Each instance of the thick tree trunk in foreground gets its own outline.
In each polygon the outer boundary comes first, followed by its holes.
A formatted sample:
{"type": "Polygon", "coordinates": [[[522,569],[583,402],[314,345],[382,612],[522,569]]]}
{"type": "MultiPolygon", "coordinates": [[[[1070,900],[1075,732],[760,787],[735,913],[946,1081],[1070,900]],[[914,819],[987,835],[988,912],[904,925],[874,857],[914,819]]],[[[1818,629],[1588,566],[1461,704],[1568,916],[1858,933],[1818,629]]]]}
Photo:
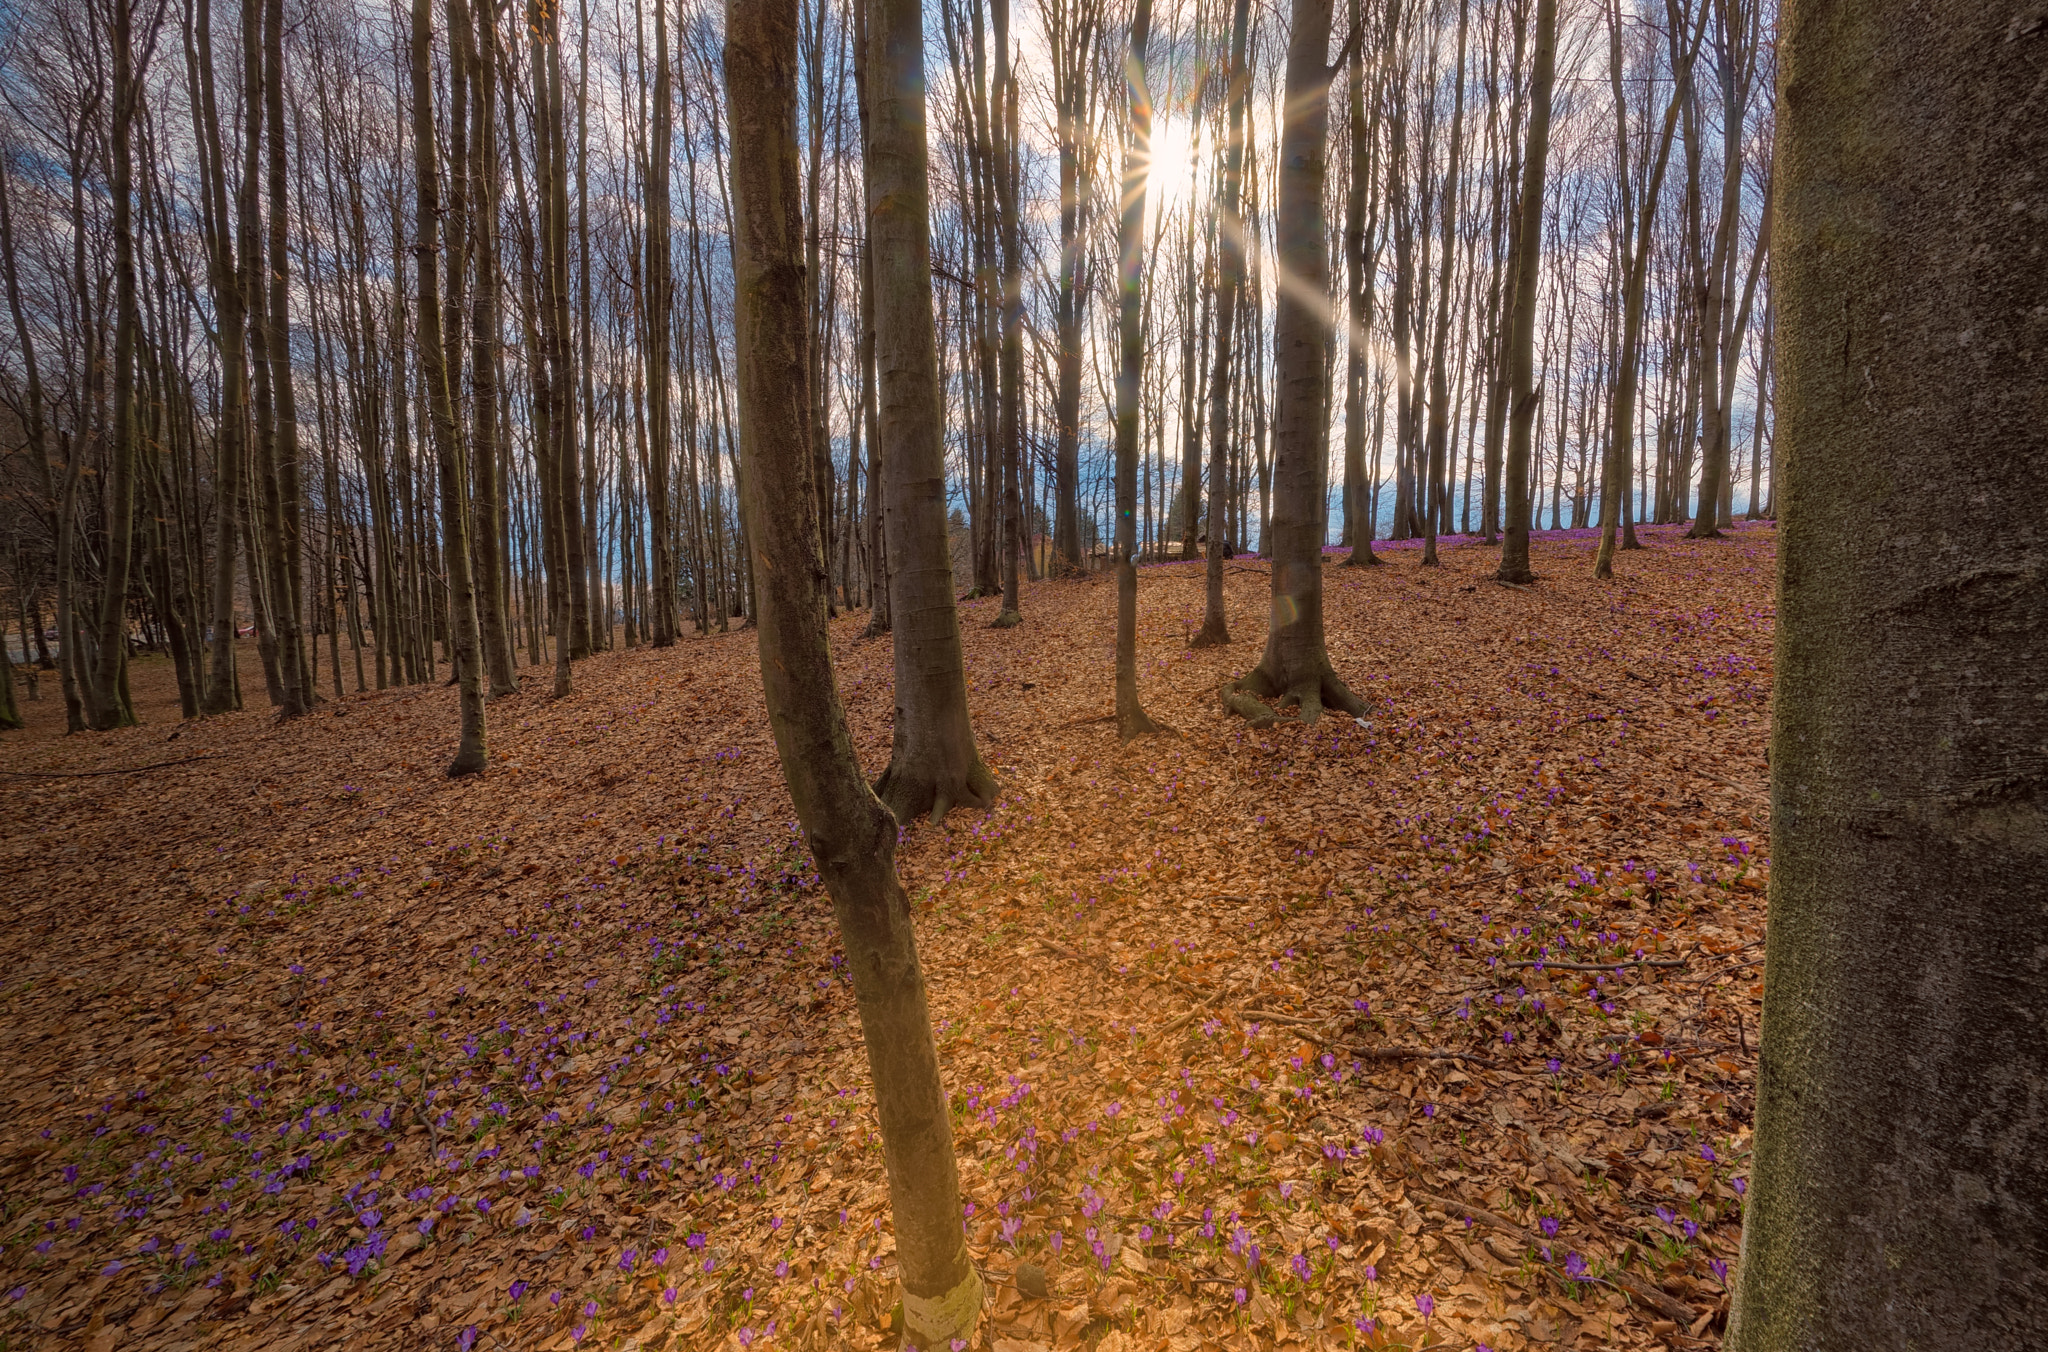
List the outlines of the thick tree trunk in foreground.
{"type": "Polygon", "coordinates": [[[1135,0],[1126,68],[1128,121],[1123,169],[1118,239],[1119,361],[1116,388],[1114,487],[1117,596],[1115,668],[1115,708],[1120,736],[1126,740],[1160,730],[1140,704],[1136,678],[1135,644],[1137,592],[1135,512],[1144,352],[1143,314],[1144,224],[1150,165],[1152,112],[1147,71],[1151,0],[1135,0]]]}
{"type": "Polygon", "coordinates": [[[447,576],[453,658],[459,683],[460,739],[457,754],[446,771],[451,778],[480,773],[487,764],[481,643],[469,554],[466,478],[454,420],[441,312],[437,241],[440,201],[433,131],[431,23],[431,0],[412,0],[411,71],[417,212],[418,348],[427,392],[440,486],[443,565],[447,576]]]}
{"type": "Polygon", "coordinates": [[[1729,1348],[1737,1350],[2036,1346],[2048,1321],[2048,968],[2048,823],[2043,820],[2048,542],[2037,510],[1986,531],[1985,502],[2040,503],[2048,488],[2048,370],[2040,316],[2048,312],[2048,274],[2040,267],[2040,182],[2015,170],[2048,162],[2047,31],[1978,4],[1796,0],[1786,6],[1778,158],[1779,443],[1784,454],[1772,767],[1773,859],[1755,1153],[1729,1348]]]}
{"type": "Polygon", "coordinates": [[[1546,173],[1557,28],[1557,0],[1538,0],[1527,144],[1519,202],[1508,351],[1509,423],[1505,471],[1506,488],[1505,539],[1496,579],[1521,585],[1535,581],[1528,562],[1533,498],[1529,480],[1531,450],[1539,397],[1535,388],[1534,320],[1541,253],[1542,201],[1546,173]]]}
{"type": "Polygon", "coordinates": [[[1281,135],[1276,236],[1278,268],[1294,282],[1278,292],[1275,320],[1275,406],[1270,628],[1262,662],[1225,695],[1230,707],[1260,723],[1272,716],[1260,698],[1300,707],[1303,722],[1316,722],[1325,704],[1357,716],[1365,708],[1332,670],[1325,645],[1322,600],[1322,547],[1325,533],[1328,424],[1329,253],[1323,204],[1327,155],[1331,0],[1294,0],[1285,89],[1286,115],[1281,135]]]}
{"type": "MultiPolygon", "coordinates": [[[[864,782],[830,664],[826,609],[829,575],[822,550],[807,388],[809,369],[796,126],[797,0],[730,0],[724,61],[731,120],[740,448],[748,535],[759,577],[759,653],[766,700],[786,781],[834,908],[852,974],[880,1119],[902,1285],[906,1343],[939,1350],[972,1336],[983,1290],[965,1247],[949,1111],[939,1070],[910,908],[893,868],[897,821],[864,782]]],[[[916,5],[887,0],[877,5],[877,32],[904,37],[897,8],[915,19],[916,5]]]]}
{"type": "Polygon", "coordinates": [[[896,708],[891,762],[875,789],[901,823],[927,812],[939,823],[952,806],[988,807],[997,788],[973,741],[948,546],[938,364],[931,291],[928,176],[922,12],[917,0],[870,0],[868,76],[872,101],[866,171],[871,272],[874,285],[880,434],[886,501],[886,548],[890,574],[896,708]]]}

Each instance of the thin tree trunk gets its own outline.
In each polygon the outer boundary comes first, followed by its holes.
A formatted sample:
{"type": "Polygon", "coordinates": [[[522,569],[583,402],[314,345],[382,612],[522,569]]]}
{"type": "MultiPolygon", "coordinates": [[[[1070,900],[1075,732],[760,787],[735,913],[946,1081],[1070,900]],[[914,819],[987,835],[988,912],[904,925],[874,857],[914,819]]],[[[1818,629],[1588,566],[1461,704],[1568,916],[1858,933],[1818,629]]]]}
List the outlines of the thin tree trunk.
{"type": "Polygon", "coordinates": [[[1534,326],[1541,251],[1542,220],[1556,47],[1557,0],[1537,0],[1534,64],[1531,80],[1529,122],[1519,205],[1511,325],[1508,340],[1509,399],[1509,433],[1505,468],[1506,490],[1506,536],[1496,577],[1503,582],[1526,584],[1535,581],[1529,563],[1532,493],[1530,487],[1531,441],[1539,398],[1535,387],[1534,326]]]}
{"type": "Polygon", "coordinates": [[[1327,156],[1331,0],[1293,0],[1277,183],[1276,262],[1291,283],[1278,292],[1275,322],[1274,533],[1269,636],[1260,665],[1231,687],[1226,703],[1258,724],[1272,717],[1261,699],[1299,706],[1303,722],[1317,722],[1324,705],[1362,715],[1364,706],[1331,668],[1324,637],[1321,553],[1326,532],[1328,436],[1329,251],[1323,207],[1327,156]]]}
{"type": "Polygon", "coordinates": [[[411,0],[411,77],[415,164],[419,352],[428,393],[430,420],[439,473],[443,563],[446,572],[453,661],[459,686],[460,742],[446,773],[452,778],[481,773],[487,764],[482,655],[470,560],[467,479],[457,438],[442,322],[438,254],[438,226],[441,210],[435,149],[432,93],[431,0],[411,0]]]}
{"type": "Polygon", "coordinates": [[[1228,448],[1231,443],[1229,411],[1232,347],[1237,321],[1237,307],[1245,273],[1243,223],[1240,207],[1244,153],[1244,126],[1251,79],[1246,53],[1250,0],[1234,0],[1230,39],[1228,128],[1223,177],[1218,196],[1218,275],[1216,291],[1215,350],[1210,379],[1210,431],[1204,623],[1190,644],[1196,648],[1227,645],[1230,641],[1224,606],[1225,506],[1228,489],[1228,448]]]}
{"type": "MultiPolygon", "coordinates": [[[[741,447],[748,536],[766,584],[757,601],[763,686],[785,778],[834,908],[852,977],[878,1110],[901,1280],[906,1343],[942,1349],[972,1337],[982,1304],[982,1285],[964,1243],[950,1110],[942,1083],[910,907],[893,867],[897,822],[864,782],[830,663],[825,594],[830,582],[822,552],[811,412],[796,120],[797,8],[795,0],[732,0],[726,14],[726,81],[732,121],[733,232],[741,447]]],[[[915,4],[880,0],[874,18],[880,69],[894,74],[915,61],[904,45],[917,37],[915,4]]],[[[902,132],[903,85],[889,78],[877,101],[877,142],[894,148],[902,132]]]]}
{"type": "Polygon", "coordinates": [[[866,172],[871,262],[875,283],[880,442],[886,449],[887,550],[891,571],[896,713],[891,761],[876,790],[902,823],[929,811],[935,823],[954,805],[982,808],[994,802],[996,786],[973,741],[947,539],[942,409],[931,293],[929,197],[922,14],[917,0],[870,0],[871,122],[866,172]]]}
{"type": "Polygon", "coordinates": [[[1135,483],[1139,450],[1139,404],[1143,381],[1145,348],[1142,315],[1145,269],[1144,222],[1150,175],[1152,108],[1147,65],[1152,0],[1135,0],[1126,64],[1127,116],[1118,231],[1119,351],[1115,401],[1114,531],[1117,603],[1114,699],[1120,737],[1125,741],[1161,730],[1141,706],[1136,677],[1135,483]]]}

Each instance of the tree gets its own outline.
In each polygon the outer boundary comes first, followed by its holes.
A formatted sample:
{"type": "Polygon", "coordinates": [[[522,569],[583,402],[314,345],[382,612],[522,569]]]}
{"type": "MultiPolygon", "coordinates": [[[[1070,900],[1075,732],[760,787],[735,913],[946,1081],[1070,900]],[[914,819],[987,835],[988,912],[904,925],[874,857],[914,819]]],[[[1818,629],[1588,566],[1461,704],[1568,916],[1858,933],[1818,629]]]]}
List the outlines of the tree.
{"type": "Polygon", "coordinates": [[[916,0],[874,0],[869,17],[870,130],[864,163],[869,214],[870,268],[874,285],[880,444],[884,449],[884,482],[896,701],[892,757],[875,790],[902,823],[927,811],[940,823],[951,806],[987,807],[995,800],[996,786],[973,741],[948,546],[945,473],[936,335],[933,321],[922,11],[916,0]]]}
{"type": "Polygon", "coordinates": [[[1092,277],[1087,270],[1086,241],[1092,216],[1093,150],[1089,123],[1099,66],[1097,44],[1103,25],[1102,0],[1050,0],[1043,8],[1051,59],[1059,176],[1059,266],[1057,298],[1057,391],[1055,401],[1054,513],[1053,570],[1056,576],[1078,575],[1083,569],[1078,500],[1083,341],[1092,277]]]}
{"type": "MultiPolygon", "coordinates": [[[[1346,515],[1352,526],[1352,550],[1344,566],[1375,566],[1382,562],[1372,549],[1377,527],[1374,497],[1367,479],[1365,456],[1365,404],[1373,302],[1373,275],[1377,261],[1378,221],[1372,223],[1373,244],[1368,248],[1368,193],[1374,182],[1374,155],[1378,134],[1377,89],[1368,122],[1362,40],[1349,43],[1347,76],[1349,163],[1343,250],[1346,263],[1346,311],[1347,317],[1345,431],[1344,447],[1346,515]]],[[[1364,11],[1362,0],[1349,0],[1349,22],[1354,32],[1363,33],[1364,11]]],[[[1398,13],[1398,4],[1389,4],[1389,10],[1398,13]]]]}
{"type": "MultiPolygon", "coordinates": [[[[864,781],[831,668],[826,613],[829,574],[823,550],[810,428],[808,329],[796,129],[797,0],[730,0],[726,18],[725,74],[733,137],[732,175],[740,440],[748,534],[759,576],[759,654],[766,701],[785,779],[834,908],[853,981],[880,1121],[902,1283],[906,1341],[922,1348],[944,1348],[972,1334],[981,1307],[982,1285],[965,1247],[948,1103],[942,1085],[910,907],[893,867],[897,821],[864,781]]],[[[902,42],[917,35],[915,1],[877,0],[872,27],[888,56],[875,67],[901,78],[908,58],[902,42]]],[[[901,101],[903,86],[885,78],[880,102],[901,101]]]]}
{"type": "Polygon", "coordinates": [[[1535,581],[1529,565],[1529,539],[1533,503],[1529,463],[1539,396],[1535,384],[1534,328],[1541,247],[1543,195],[1548,151],[1557,26],[1557,0],[1538,0],[1527,144],[1519,193],[1507,349],[1509,421],[1506,461],[1506,528],[1497,580],[1520,585],[1535,581]]]}
{"type": "MultiPolygon", "coordinates": [[[[1218,191],[1219,271],[1216,292],[1215,350],[1209,390],[1211,405],[1204,624],[1190,644],[1194,647],[1223,646],[1230,642],[1224,607],[1225,516],[1229,436],[1231,345],[1245,269],[1244,228],[1240,206],[1244,153],[1244,128],[1250,84],[1246,50],[1250,0],[1235,0],[1231,24],[1229,77],[1228,132],[1223,176],[1218,191]]],[[[1187,502],[1191,520],[1194,507],[1194,491],[1190,488],[1187,502]]]]}
{"type": "Polygon", "coordinates": [[[670,515],[671,441],[669,339],[672,312],[670,168],[673,154],[671,72],[667,18],[668,0],[654,0],[655,62],[652,105],[652,134],[646,166],[646,261],[643,288],[648,431],[647,488],[651,533],[652,635],[655,648],[673,646],[679,626],[676,601],[677,583],[670,515]]]}
{"type": "MultiPolygon", "coordinates": [[[[1619,195],[1617,217],[1623,266],[1622,292],[1623,312],[1601,496],[1601,534],[1596,556],[1595,578],[1611,578],[1617,528],[1629,487],[1647,271],[1660,192],[1681,107],[1685,77],[1675,80],[1639,204],[1635,201],[1629,161],[1629,141],[1619,0],[1609,0],[1610,80],[1616,120],[1616,183],[1619,195]]],[[[1667,0],[1675,63],[1681,72],[1688,70],[1698,37],[1686,44],[1682,12],[1676,0],[1667,0]]]]}
{"type": "Polygon", "coordinates": [[[1985,530],[1986,502],[2037,503],[2048,489],[2048,370],[2040,354],[2048,294],[2038,229],[2019,226],[2040,187],[2015,169],[2048,163],[2041,74],[2048,29],[1977,4],[1796,0],[1786,6],[1777,159],[1781,181],[1775,276],[1782,498],[1772,768],[1772,873],[1754,1160],[1728,1347],[1738,1352],[1799,1348],[2020,1347],[2048,1326],[2048,1271],[2040,1211],[2048,1190],[2048,1126],[2039,1091],[2048,1069],[2040,1019],[2048,1004],[2048,882],[2041,817],[2048,614],[2039,529],[1985,530]]]}
{"type": "Polygon", "coordinates": [[[429,402],[429,417],[439,473],[443,561],[447,573],[453,657],[459,686],[460,742],[446,773],[452,778],[482,773],[487,763],[481,642],[470,560],[466,476],[457,437],[440,302],[438,227],[441,211],[435,150],[432,86],[431,0],[411,0],[411,71],[417,212],[418,349],[429,402]]]}
{"type": "Polygon", "coordinates": [[[1329,297],[1330,265],[1323,205],[1327,162],[1329,63],[1332,0],[1293,0],[1286,72],[1275,225],[1277,264],[1289,283],[1278,291],[1274,327],[1275,393],[1273,534],[1269,635],[1260,665],[1225,689],[1227,705],[1257,723],[1271,720],[1272,710],[1261,700],[1276,699],[1284,706],[1299,705],[1303,722],[1316,722],[1325,704],[1358,716],[1365,707],[1334,672],[1325,645],[1322,605],[1322,547],[1325,534],[1329,367],[1326,356],[1333,311],[1329,297]]]}
{"type": "Polygon", "coordinates": [[[1125,741],[1160,730],[1140,704],[1136,678],[1136,474],[1139,449],[1140,397],[1144,371],[1143,283],[1144,279],[1144,223],[1151,156],[1152,103],[1147,69],[1151,0],[1135,0],[1126,68],[1128,122],[1125,139],[1118,234],[1119,356],[1116,383],[1114,492],[1117,593],[1115,672],[1115,708],[1120,736],[1125,741]]]}
{"type": "MultiPolygon", "coordinates": [[[[4,635],[0,635],[0,730],[21,729],[25,724],[17,708],[14,684],[13,661],[11,653],[6,650],[4,635]]],[[[25,632],[23,637],[26,644],[27,636],[25,632]]],[[[25,650],[24,657],[29,657],[25,650]]]]}

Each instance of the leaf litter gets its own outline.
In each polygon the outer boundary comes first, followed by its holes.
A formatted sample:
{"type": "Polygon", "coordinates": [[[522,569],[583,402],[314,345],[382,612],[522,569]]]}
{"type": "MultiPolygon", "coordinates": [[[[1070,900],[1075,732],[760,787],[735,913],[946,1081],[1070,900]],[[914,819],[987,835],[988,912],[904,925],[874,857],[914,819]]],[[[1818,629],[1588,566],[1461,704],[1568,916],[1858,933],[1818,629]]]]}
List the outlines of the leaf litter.
{"type": "MultiPolygon", "coordinates": [[[[968,1240],[991,1294],[979,1344],[1007,1352],[1060,1348],[1708,1346],[1724,1321],[1747,1169],[1761,977],[1774,531],[1756,526],[1707,544],[1655,527],[1612,586],[1591,582],[1589,532],[1540,535],[1536,590],[1490,586],[1493,551],[1450,540],[1437,570],[1384,543],[1387,568],[1325,572],[1331,656],[1370,714],[1251,729],[1221,708],[1217,688],[1258,660],[1268,581],[1256,559],[1227,570],[1232,646],[1188,651],[1201,611],[1201,564],[1141,570],[1141,694],[1174,735],[1119,745],[1109,715],[1114,590],[1106,579],[1030,587],[1024,627],[994,632],[995,600],[961,603],[974,726],[1004,791],[995,809],[907,830],[898,865],[914,904],[955,1123],[968,1240]]],[[[0,987],[12,1047],[0,1083],[0,1334],[11,1348],[874,1347],[894,1344],[898,1297],[879,1143],[843,961],[776,764],[747,633],[592,657],[563,702],[529,689],[491,705],[489,775],[446,782],[454,692],[435,686],[347,696],[290,725],[257,711],[178,727],[168,670],[137,663],[143,728],[66,740],[55,700],[26,706],[33,726],[5,747],[4,865],[11,901],[0,987]]],[[[888,757],[891,657],[854,615],[834,625],[835,660],[862,756],[876,774],[888,757]]]]}

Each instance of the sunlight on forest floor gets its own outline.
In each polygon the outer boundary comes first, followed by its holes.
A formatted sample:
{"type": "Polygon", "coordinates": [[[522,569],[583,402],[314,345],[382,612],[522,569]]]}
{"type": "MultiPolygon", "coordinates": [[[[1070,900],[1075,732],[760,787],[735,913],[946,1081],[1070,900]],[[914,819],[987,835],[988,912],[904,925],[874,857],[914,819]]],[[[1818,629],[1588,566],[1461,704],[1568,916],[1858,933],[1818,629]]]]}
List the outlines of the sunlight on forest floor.
{"type": "MultiPolygon", "coordinates": [[[[1110,707],[1113,588],[1106,579],[1027,587],[1022,629],[990,631],[996,600],[962,604],[973,710],[1003,801],[909,831],[898,862],[915,903],[958,1140],[969,1243],[990,1282],[982,1344],[1000,1348],[1699,1346],[1719,1341],[1746,1171],[1761,976],[1774,530],[1746,525],[1729,541],[1696,544],[1654,527],[1612,586],[1591,582],[1591,540],[1539,538],[1534,591],[1491,585],[1496,551],[1460,542],[1424,571],[1413,548],[1381,545],[1389,567],[1326,572],[1331,657],[1372,715],[1252,731],[1219,707],[1217,684],[1258,660],[1268,581],[1258,559],[1228,565],[1233,645],[1189,653],[1203,598],[1200,563],[1141,570],[1141,683],[1148,710],[1182,734],[1118,747],[1110,707]]],[[[3,862],[13,911],[0,960],[7,1028],[0,1337],[8,1348],[879,1347],[898,1297],[872,1100],[825,898],[809,873],[763,715],[750,634],[593,657],[558,704],[542,667],[490,710],[491,772],[449,783],[456,696],[440,685],[347,697],[292,725],[257,711],[180,728],[167,662],[136,664],[140,729],[65,739],[54,679],[0,759],[8,778],[3,862]]],[[[890,645],[858,640],[863,614],[836,623],[836,661],[864,760],[878,773],[889,751],[890,645]]]]}

